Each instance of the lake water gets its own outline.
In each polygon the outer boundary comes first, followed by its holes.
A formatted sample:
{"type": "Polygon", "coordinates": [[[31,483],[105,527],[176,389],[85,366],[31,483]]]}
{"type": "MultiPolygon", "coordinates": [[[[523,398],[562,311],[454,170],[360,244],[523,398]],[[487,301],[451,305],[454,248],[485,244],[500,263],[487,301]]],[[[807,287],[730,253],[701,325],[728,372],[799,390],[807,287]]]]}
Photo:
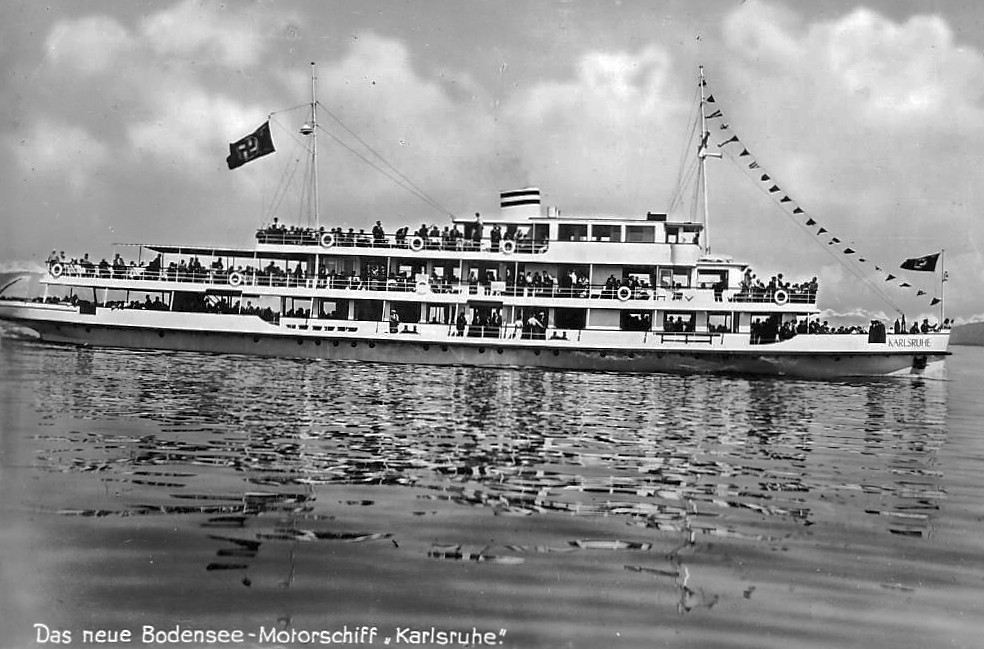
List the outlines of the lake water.
{"type": "Polygon", "coordinates": [[[0,338],[0,646],[274,647],[279,646],[716,647],[980,647],[984,633],[984,401],[984,348],[955,347],[945,380],[912,379],[840,382],[419,367],[60,347],[0,338]]]}

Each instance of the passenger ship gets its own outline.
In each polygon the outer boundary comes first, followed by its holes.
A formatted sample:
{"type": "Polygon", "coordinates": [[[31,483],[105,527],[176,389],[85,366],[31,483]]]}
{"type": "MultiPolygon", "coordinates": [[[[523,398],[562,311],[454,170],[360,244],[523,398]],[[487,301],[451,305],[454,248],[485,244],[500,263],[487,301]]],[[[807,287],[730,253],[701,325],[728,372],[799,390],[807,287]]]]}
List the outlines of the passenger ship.
{"type": "MultiPolygon", "coordinates": [[[[948,332],[892,333],[876,323],[865,333],[827,333],[820,329],[816,279],[792,285],[780,276],[766,287],[754,281],[748,264],[709,254],[705,219],[675,219],[653,211],[636,217],[572,216],[543,205],[538,188],[501,192],[499,215],[455,217],[442,229],[435,226],[389,232],[380,222],[370,233],[317,226],[287,228],[278,223],[258,230],[253,248],[144,244],[127,256],[154,260],[138,265],[119,254],[112,265],[51,259],[43,286],[70,292],[71,299],[0,300],[0,317],[35,330],[44,341],[82,345],[375,362],[631,372],[719,373],[822,378],[921,374],[941,367],[947,352],[948,332]]],[[[316,85],[312,74],[311,120],[301,133],[317,136],[316,85]]],[[[699,152],[701,173],[709,152],[705,136],[699,152]]]]}

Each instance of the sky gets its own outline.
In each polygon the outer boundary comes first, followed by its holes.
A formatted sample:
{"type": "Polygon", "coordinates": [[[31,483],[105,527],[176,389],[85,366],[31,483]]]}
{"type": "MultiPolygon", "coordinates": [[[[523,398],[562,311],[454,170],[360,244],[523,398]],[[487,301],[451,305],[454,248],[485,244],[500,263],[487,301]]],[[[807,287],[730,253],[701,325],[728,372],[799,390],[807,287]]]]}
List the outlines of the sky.
{"type": "Polygon", "coordinates": [[[708,161],[710,228],[714,253],[750,263],[761,276],[780,272],[794,280],[820,276],[820,302],[830,316],[895,317],[897,307],[911,318],[937,313],[928,300],[941,295],[940,273],[896,273],[901,260],[945,250],[947,315],[962,321],[984,319],[984,187],[984,10],[973,1],[607,0],[386,1],[126,2],[0,2],[0,270],[38,268],[53,247],[73,255],[111,256],[118,242],[251,246],[255,229],[276,214],[287,223],[307,224],[300,196],[299,129],[315,65],[324,132],[319,139],[320,223],[353,227],[446,224],[449,214],[497,213],[499,191],[535,186],[566,214],[638,215],[668,210],[687,149],[700,64],[722,119],[711,120],[713,137],[737,135],[741,143],[711,149],[751,154],[708,161]],[[276,153],[232,171],[225,164],[229,144],[259,127],[271,114],[276,153]],[[773,195],[754,177],[760,170],[782,189],[773,195]],[[776,200],[783,195],[804,211],[797,219],[776,200]],[[844,265],[846,246],[867,262],[844,265]],[[428,200],[409,192],[392,178],[415,186],[428,200]]]}

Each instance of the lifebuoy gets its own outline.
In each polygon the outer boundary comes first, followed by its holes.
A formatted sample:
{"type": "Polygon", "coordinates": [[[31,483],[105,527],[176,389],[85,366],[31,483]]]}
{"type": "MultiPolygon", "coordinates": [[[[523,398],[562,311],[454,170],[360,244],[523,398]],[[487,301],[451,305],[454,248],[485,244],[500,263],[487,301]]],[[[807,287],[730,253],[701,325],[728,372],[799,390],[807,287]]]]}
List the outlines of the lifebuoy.
{"type": "Polygon", "coordinates": [[[334,246],[335,242],[335,238],[333,234],[329,232],[324,232],[321,236],[319,241],[321,246],[327,248],[334,246]]]}
{"type": "Polygon", "coordinates": [[[416,283],[416,294],[423,295],[430,292],[430,286],[428,282],[424,281],[421,281],[416,283]]]}
{"type": "Polygon", "coordinates": [[[784,305],[789,302],[789,297],[785,290],[779,290],[774,293],[774,302],[778,305],[784,305]]]}
{"type": "Polygon", "coordinates": [[[234,271],[229,274],[228,283],[232,286],[239,286],[243,284],[244,278],[242,274],[238,272],[234,271]]]}
{"type": "Polygon", "coordinates": [[[49,272],[52,276],[56,278],[60,277],[64,272],[64,268],[61,263],[55,263],[51,265],[49,272]]]}
{"type": "Polygon", "coordinates": [[[617,290],[616,297],[621,301],[626,301],[631,298],[632,294],[631,289],[627,286],[622,286],[617,290]]]}
{"type": "Polygon", "coordinates": [[[515,241],[509,239],[502,242],[501,249],[504,254],[511,254],[515,251],[516,247],[515,241]]]}
{"type": "Polygon", "coordinates": [[[425,243],[423,239],[419,236],[414,236],[410,241],[409,248],[414,251],[417,252],[421,251],[424,247],[425,243]]]}

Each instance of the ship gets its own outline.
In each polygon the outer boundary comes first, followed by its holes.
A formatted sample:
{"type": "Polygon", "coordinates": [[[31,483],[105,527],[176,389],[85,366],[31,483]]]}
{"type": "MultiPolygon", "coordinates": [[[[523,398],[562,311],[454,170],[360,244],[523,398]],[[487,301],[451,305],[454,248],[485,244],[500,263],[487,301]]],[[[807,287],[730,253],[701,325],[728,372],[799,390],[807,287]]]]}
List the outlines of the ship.
{"type": "MultiPolygon", "coordinates": [[[[318,88],[312,66],[310,117],[299,130],[311,139],[315,219],[306,226],[286,226],[275,219],[257,229],[252,246],[120,244],[113,262],[51,255],[41,284],[46,294],[30,299],[0,298],[0,318],[34,330],[44,342],[97,347],[166,350],[342,361],[647,373],[698,373],[781,376],[824,379],[922,375],[941,370],[948,352],[949,330],[937,327],[888,327],[880,321],[849,328],[827,326],[817,302],[821,286],[816,278],[757,277],[752,265],[710,252],[705,162],[722,154],[709,143],[712,96],[706,95],[703,68],[699,75],[698,186],[704,193],[703,214],[689,217],[650,211],[633,216],[577,215],[544,203],[538,187],[520,187],[499,192],[499,214],[449,215],[446,224],[396,227],[379,221],[369,230],[320,225],[317,195],[318,88]]],[[[230,170],[273,151],[268,124],[230,147],[230,170]]]]}

